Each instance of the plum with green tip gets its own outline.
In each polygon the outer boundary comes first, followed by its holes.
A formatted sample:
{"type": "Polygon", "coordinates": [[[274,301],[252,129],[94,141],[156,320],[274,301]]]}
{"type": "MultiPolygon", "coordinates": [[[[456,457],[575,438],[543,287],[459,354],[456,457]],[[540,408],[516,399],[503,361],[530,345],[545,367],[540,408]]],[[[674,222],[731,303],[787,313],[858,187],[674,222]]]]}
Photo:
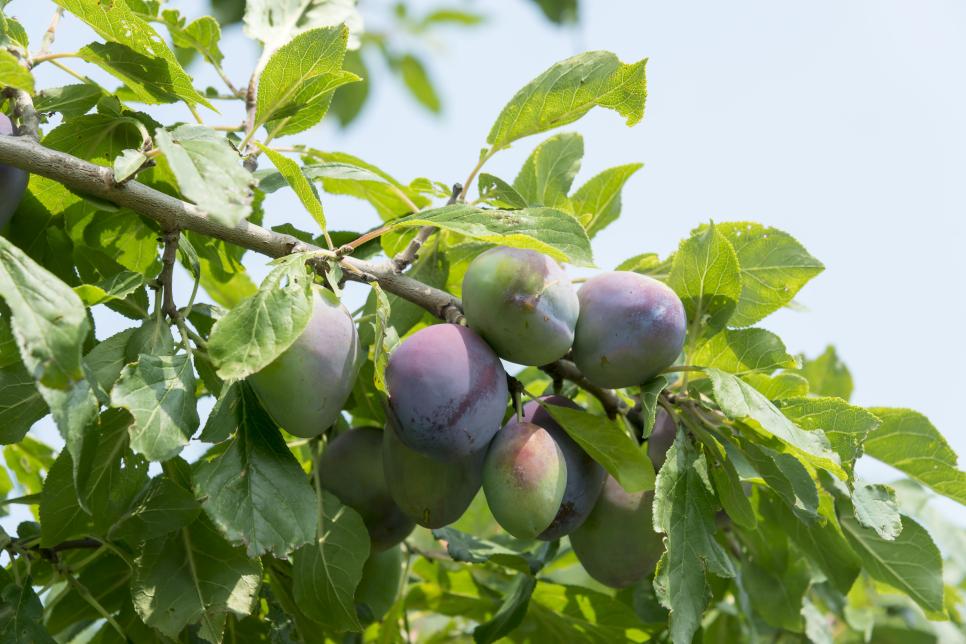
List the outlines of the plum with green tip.
{"type": "Polygon", "coordinates": [[[399,545],[383,551],[371,553],[364,565],[361,579],[355,593],[355,602],[359,608],[360,616],[366,624],[381,620],[390,610],[398,595],[403,573],[403,554],[399,545]]]}
{"type": "Polygon", "coordinates": [[[495,433],[499,430],[508,401],[507,377],[500,360],[480,337],[468,328],[453,324],[439,324],[421,329],[404,340],[391,355],[386,371],[390,406],[398,422],[398,437],[410,448],[438,460],[455,460],[465,458],[486,448],[495,433]]]}
{"type": "Polygon", "coordinates": [[[351,392],[365,356],[361,349],[356,328],[349,313],[332,292],[313,286],[315,292],[313,313],[305,329],[292,345],[271,363],[248,379],[263,405],[275,421],[289,433],[302,438],[313,438],[334,424],[351,392]]]}
{"type": "Polygon", "coordinates": [[[676,293],[662,282],[637,273],[618,271],[598,275],[588,280],[579,290],[580,314],[577,322],[573,350],[574,361],[583,374],[594,384],[608,388],[620,388],[643,384],[672,364],[680,355],[686,335],[687,323],[684,307],[676,293]]]}
{"type": "Polygon", "coordinates": [[[357,511],[361,516],[368,530],[373,550],[383,550],[398,544],[408,536],[414,527],[413,521],[402,512],[390,495],[386,482],[382,460],[382,430],[372,427],[363,427],[346,431],[334,439],[325,450],[319,459],[319,473],[322,487],[336,495],[341,502],[357,511]]]}
{"type": "Polygon", "coordinates": [[[570,542],[578,559],[590,576],[602,584],[616,588],[623,588],[634,584],[651,574],[664,550],[662,535],[654,533],[652,521],[653,492],[627,493],[613,477],[608,476],[594,509],[581,526],[570,535],[570,542]]]}
{"type": "MultiPolygon", "coordinates": [[[[29,177],[28,173],[18,168],[0,164],[0,230],[8,223],[17,209],[26,190],[29,177]]],[[[13,124],[5,114],[0,113],[0,136],[9,136],[14,134],[13,124]]]]}
{"type": "Polygon", "coordinates": [[[462,291],[464,311],[468,324],[488,342],[500,357],[514,363],[537,366],[547,364],[564,356],[571,349],[579,308],[577,294],[565,272],[555,260],[537,251],[505,247],[495,247],[483,252],[471,262],[464,277],[462,291]]]}
{"type": "Polygon", "coordinates": [[[567,465],[563,451],[547,430],[533,423],[512,421],[497,433],[487,452],[483,470],[483,488],[489,508],[499,524],[513,536],[522,539],[534,539],[549,527],[559,511],[567,487],[567,465]]]}
{"type": "Polygon", "coordinates": [[[395,420],[390,412],[384,432],[382,453],[385,476],[391,496],[404,513],[421,526],[433,529],[445,526],[458,520],[470,505],[481,486],[483,461],[486,451],[482,450],[465,458],[453,460],[440,460],[409,448],[398,438],[395,420]]]}

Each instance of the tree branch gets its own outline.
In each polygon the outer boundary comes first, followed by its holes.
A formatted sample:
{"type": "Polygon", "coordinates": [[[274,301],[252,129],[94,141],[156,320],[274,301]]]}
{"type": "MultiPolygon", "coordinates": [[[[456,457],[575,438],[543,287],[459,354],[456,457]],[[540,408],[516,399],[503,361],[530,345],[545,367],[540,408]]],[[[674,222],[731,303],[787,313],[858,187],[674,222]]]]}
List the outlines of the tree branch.
{"type": "Polygon", "coordinates": [[[171,320],[177,322],[180,318],[180,312],[174,300],[173,293],[173,271],[176,261],[180,234],[180,230],[174,229],[163,234],[161,239],[164,243],[164,248],[162,256],[162,269],[157,280],[161,288],[163,297],[162,312],[171,320]]]}
{"type": "MultiPolygon", "coordinates": [[[[417,259],[419,251],[431,235],[437,232],[438,228],[434,226],[424,226],[419,229],[416,235],[410,242],[404,250],[399,252],[392,260],[396,271],[400,273],[402,272],[417,259]]],[[[446,205],[451,205],[455,204],[463,190],[462,184],[457,183],[452,186],[451,195],[446,205]]]]}

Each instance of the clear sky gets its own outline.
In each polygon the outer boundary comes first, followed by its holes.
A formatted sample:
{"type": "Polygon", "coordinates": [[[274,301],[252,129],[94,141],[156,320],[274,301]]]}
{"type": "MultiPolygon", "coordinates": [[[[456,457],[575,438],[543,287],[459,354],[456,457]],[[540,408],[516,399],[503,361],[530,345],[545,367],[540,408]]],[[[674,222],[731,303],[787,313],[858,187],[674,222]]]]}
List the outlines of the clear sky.
{"type": "MultiPolygon", "coordinates": [[[[962,82],[966,48],[966,5],[959,0],[817,0],[803,4],[768,0],[663,2],[636,0],[584,1],[583,21],[576,29],[553,28],[524,0],[466,3],[491,16],[485,27],[449,31],[428,54],[445,105],[442,117],[433,117],[415,106],[377,64],[373,95],[363,117],[346,133],[326,123],[301,138],[314,146],[351,152],[407,181],[421,175],[449,183],[464,179],[496,114],[516,90],[555,61],[586,49],[610,49],[626,61],[648,57],[649,98],[644,122],[630,130],[612,112],[596,111],[572,128],[584,134],[586,154],[576,185],[606,167],[636,161],[646,164],[625,189],[623,217],[594,240],[597,265],[606,269],[633,255],[651,250],[666,255],[691,228],[706,220],[754,220],[783,229],[798,238],[828,268],[796,298],[806,311],[783,310],[761,323],[782,336],[791,351],[815,355],[833,341],[854,375],[856,404],[912,407],[928,415],[961,456],[966,454],[966,431],[956,392],[966,391],[966,349],[961,338],[966,318],[963,257],[966,234],[966,85],[962,82]]],[[[243,84],[258,54],[236,26],[227,30],[223,44],[228,74],[243,84]]],[[[377,222],[365,205],[342,197],[324,200],[332,228],[366,229],[377,222]]],[[[23,20],[35,44],[53,11],[48,2],[14,0],[6,11],[23,20]]],[[[290,221],[308,230],[312,223],[293,197],[279,192],[266,202],[269,225],[290,221]]],[[[540,137],[524,140],[491,160],[489,171],[510,180],[540,137]]],[[[93,33],[70,18],[62,24],[54,51],[69,51],[94,39],[93,33]]],[[[39,86],[68,83],[71,79],[47,65],[37,70],[39,86]]],[[[98,315],[98,336],[104,338],[118,329],[116,316],[98,315]]],[[[889,481],[896,473],[872,463],[861,470],[868,478],[889,481]]],[[[239,112],[204,115],[211,125],[239,122],[239,112]]],[[[203,2],[172,2],[191,16],[203,13],[203,2]]],[[[182,107],[158,109],[165,118],[189,120],[182,107]]],[[[939,503],[965,525],[966,511],[952,502],[939,503]]],[[[379,14],[387,2],[363,2],[363,15],[379,14]]],[[[219,84],[199,66],[190,70],[202,84],[219,84]]],[[[254,256],[247,262],[255,276],[265,275],[263,260],[254,256]]],[[[351,306],[365,294],[358,289],[348,295],[351,306]]],[[[442,3],[419,1],[412,6],[430,8],[442,3]]],[[[189,279],[182,274],[179,285],[186,293],[189,279]]]]}

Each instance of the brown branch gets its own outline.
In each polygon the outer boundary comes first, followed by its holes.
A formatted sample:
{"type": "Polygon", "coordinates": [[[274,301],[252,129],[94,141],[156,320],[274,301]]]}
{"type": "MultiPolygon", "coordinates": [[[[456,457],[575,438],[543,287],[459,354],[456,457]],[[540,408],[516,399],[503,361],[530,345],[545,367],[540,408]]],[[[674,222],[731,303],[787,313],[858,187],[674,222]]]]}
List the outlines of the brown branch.
{"type": "MultiPolygon", "coordinates": [[[[399,252],[392,260],[396,271],[401,273],[418,258],[418,252],[432,234],[436,233],[438,228],[434,226],[424,226],[419,229],[416,235],[410,242],[404,250],[399,252]]],[[[457,183],[453,185],[450,197],[446,205],[451,205],[455,204],[463,190],[462,184],[457,183]]]]}
{"type": "Polygon", "coordinates": [[[12,555],[18,552],[35,553],[48,561],[55,562],[58,560],[58,554],[65,551],[80,549],[98,549],[103,545],[101,541],[91,538],[85,538],[65,541],[50,547],[43,547],[38,544],[24,547],[21,546],[19,540],[14,540],[7,544],[4,549],[8,550],[12,555]]]}
{"type": "Polygon", "coordinates": [[[48,54],[55,39],[57,28],[64,14],[64,8],[58,7],[55,12],[47,29],[42,39],[41,46],[34,58],[41,57],[48,54]]]}
{"type": "Polygon", "coordinates": [[[173,293],[173,271],[177,258],[178,247],[180,236],[180,230],[174,229],[163,234],[161,239],[164,243],[164,248],[162,256],[162,269],[158,278],[159,285],[162,290],[162,311],[171,321],[177,321],[180,317],[180,312],[174,300],[173,293]]]}

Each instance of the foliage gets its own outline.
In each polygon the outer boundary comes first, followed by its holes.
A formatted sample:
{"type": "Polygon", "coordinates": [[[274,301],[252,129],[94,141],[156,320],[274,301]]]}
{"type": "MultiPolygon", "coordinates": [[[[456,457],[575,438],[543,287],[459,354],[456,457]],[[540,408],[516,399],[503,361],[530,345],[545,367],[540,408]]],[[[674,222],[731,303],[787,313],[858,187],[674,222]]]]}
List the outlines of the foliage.
{"type": "MultiPolygon", "coordinates": [[[[513,181],[480,171],[491,156],[603,108],[615,126],[642,121],[646,99],[646,59],[628,63],[603,50],[558,61],[518,91],[495,118],[467,185],[450,190],[447,177],[401,181],[351,153],[318,151],[296,136],[325,118],[350,125],[368,100],[371,58],[377,54],[419,103],[433,113],[445,108],[419,45],[443,27],[474,28],[484,16],[447,6],[419,15],[399,2],[384,33],[366,29],[353,0],[213,1],[216,16],[191,21],[156,0],[59,0],[55,3],[91,27],[99,38],[72,55],[97,66],[118,82],[112,89],[92,82],[38,89],[31,69],[50,60],[0,0],[0,108],[29,129],[31,101],[42,118],[39,149],[65,162],[35,175],[0,244],[0,514],[20,506],[34,515],[9,536],[0,529],[0,641],[339,641],[350,632],[360,641],[693,641],[914,641],[963,636],[966,538],[928,504],[936,493],[966,505],[966,477],[941,433],[918,411],[851,404],[852,377],[832,346],[815,358],[791,355],[780,337],[756,325],[791,301],[824,268],[790,233],[747,221],[701,223],[667,259],[643,251],[618,267],[666,282],[683,302],[689,326],[681,359],[651,381],[612,392],[593,385],[568,361],[521,370],[511,381],[516,396],[561,393],[581,407],[544,406],[563,431],[630,494],[653,494],[653,530],[664,538],[656,570],[627,589],[611,590],[588,577],[567,540],[525,543],[499,530],[480,495],[457,523],[434,531],[417,528],[405,542],[404,572],[385,616],[373,615],[357,592],[371,548],[364,517],[322,486],[317,462],[332,438],[349,427],[385,424],[388,356],[427,323],[462,321],[457,297],[469,262],[494,244],[536,250],[572,266],[593,267],[592,238],[620,217],[622,188],[643,167],[638,162],[604,169],[574,188],[585,148],[580,134],[559,131],[538,142],[513,181]],[[371,284],[371,297],[353,317],[367,357],[338,422],[315,438],[297,439],[278,425],[245,379],[276,361],[306,329],[319,285],[339,295],[346,279],[371,284]],[[240,20],[264,49],[247,93],[224,75],[220,25],[240,20]],[[292,189],[319,229],[260,228],[265,194],[292,189]],[[341,231],[323,207],[329,194],[364,199],[384,223],[373,231],[341,231]],[[679,430],[663,466],[656,473],[644,441],[665,410],[679,430]],[[909,477],[893,486],[868,484],[856,476],[857,461],[874,457],[909,477]],[[244,102],[250,115],[242,131],[212,127],[217,101],[244,102]],[[172,301],[174,264],[181,263],[209,303],[172,301]],[[225,79],[225,93],[196,88],[185,66],[192,56],[225,79]],[[258,288],[241,263],[247,249],[277,257],[258,288]],[[181,102],[197,124],[159,123],[151,106],[181,102]],[[108,308],[130,327],[106,338],[93,325],[108,308]],[[77,188],[88,162],[104,169],[101,193],[77,188]],[[49,413],[63,440],[53,447],[40,441],[34,428],[49,413]],[[119,193],[131,190],[146,197],[121,208],[119,193]]],[[[578,2],[537,0],[538,9],[557,24],[576,20],[578,2]]],[[[0,137],[0,159],[16,158],[10,137],[0,137]]]]}

